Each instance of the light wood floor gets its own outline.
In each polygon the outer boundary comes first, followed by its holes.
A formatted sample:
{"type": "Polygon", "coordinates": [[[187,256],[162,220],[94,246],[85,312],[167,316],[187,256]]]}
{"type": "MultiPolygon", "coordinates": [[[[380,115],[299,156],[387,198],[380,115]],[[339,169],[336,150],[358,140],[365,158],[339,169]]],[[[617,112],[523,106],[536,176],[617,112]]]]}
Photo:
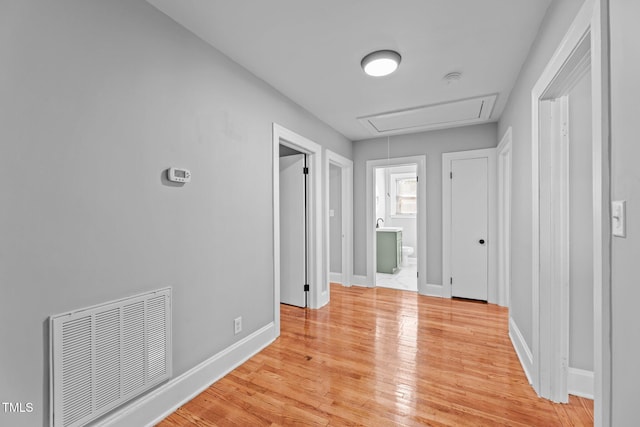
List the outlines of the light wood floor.
{"type": "Polygon", "coordinates": [[[346,288],[333,284],[331,288],[331,304],[319,310],[306,310],[283,305],[281,309],[281,337],[273,344],[213,385],[159,424],[163,427],[192,426],[364,425],[369,426],[423,425],[442,426],[571,426],[593,425],[593,401],[572,396],[569,404],[553,404],[537,397],[527,382],[507,334],[507,310],[498,306],[474,302],[424,297],[411,292],[380,288],[346,288]]]}

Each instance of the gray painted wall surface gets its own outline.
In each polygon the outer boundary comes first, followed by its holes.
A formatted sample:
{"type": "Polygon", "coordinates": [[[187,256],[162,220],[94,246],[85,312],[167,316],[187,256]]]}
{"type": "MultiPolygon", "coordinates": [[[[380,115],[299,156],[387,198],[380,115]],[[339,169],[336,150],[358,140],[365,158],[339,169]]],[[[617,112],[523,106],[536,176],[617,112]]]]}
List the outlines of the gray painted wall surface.
{"type": "Polygon", "coordinates": [[[592,162],[591,75],[589,72],[569,94],[569,141],[570,231],[570,296],[569,367],[593,371],[594,331],[593,324],[593,247],[592,162]]]}
{"type": "Polygon", "coordinates": [[[329,205],[329,209],[334,211],[334,216],[329,218],[330,228],[330,272],[337,273],[342,273],[342,190],[341,186],[342,184],[341,175],[342,171],[340,167],[330,164],[330,187],[329,192],[330,196],[329,205]]]}
{"type": "Polygon", "coordinates": [[[510,315],[515,321],[529,347],[532,348],[532,308],[531,304],[532,288],[531,246],[532,220],[531,210],[532,206],[531,159],[531,91],[551,58],[583,3],[583,0],[557,0],[551,3],[527,58],[512,91],[498,126],[498,134],[501,139],[508,127],[512,126],[513,153],[512,164],[512,214],[511,297],[510,315]]]}
{"type": "Polygon", "coordinates": [[[352,143],[142,0],[113,0],[57,1],[15,0],[0,3],[0,165],[5,177],[0,183],[0,286],[0,399],[5,402],[33,402],[33,413],[13,415],[0,413],[0,425],[23,426],[42,425],[46,415],[47,387],[47,320],[49,316],[162,287],[173,286],[174,377],[182,373],[273,321],[272,192],[272,122],[277,122],[350,159],[352,143]],[[162,174],[170,165],[191,169],[192,182],[183,186],[168,185],[162,174]],[[243,316],[243,333],[233,336],[233,317],[243,316]]]}
{"type": "Polygon", "coordinates": [[[638,165],[640,150],[638,127],[638,100],[640,96],[640,50],[638,44],[640,29],[637,22],[640,15],[640,2],[628,0],[610,0],[611,41],[611,112],[612,200],[627,200],[627,238],[612,237],[612,354],[613,367],[612,386],[613,426],[633,426],[638,424],[638,385],[640,381],[640,371],[637,367],[640,356],[640,322],[638,318],[640,295],[640,236],[639,232],[640,206],[640,169],[638,165]]]}
{"type": "MultiPolygon", "coordinates": [[[[427,284],[442,284],[442,180],[441,176],[442,162],[442,153],[495,147],[498,141],[496,131],[496,123],[486,124],[391,137],[390,150],[390,158],[419,155],[427,155],[426,175],[427,219],[427,236],[419,236],[418,239],[427,238],[427,284]]],[[[353,148],[354,170],[354,274],[366,276],[366,235],[365,212],[366,199],[365,188],[366,160],[387,159],[387,138],[381,138],[354,142],[353,148]]]]}

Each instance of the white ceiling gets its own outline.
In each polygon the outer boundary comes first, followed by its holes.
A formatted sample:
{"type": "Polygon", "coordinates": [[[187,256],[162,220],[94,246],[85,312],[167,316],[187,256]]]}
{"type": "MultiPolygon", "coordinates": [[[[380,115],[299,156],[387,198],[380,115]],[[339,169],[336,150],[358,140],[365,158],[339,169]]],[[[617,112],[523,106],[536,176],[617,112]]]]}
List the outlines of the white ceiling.
{"type": "Polygon", "coordinates": [[[496,121],[499,117],[551,0],[306,0],[147,0],[153,5],[350,139],[359,140],[375,136],[358,118],[463,99],[497,94],[497,99],[488,121],[496,121]],[[366,53],[382,49],[396,49],[403,57],[398,71],[390,76],[375,78],[365,75],[359,64],[366,53]],[[442,77],[453,71],[462,72],[462,80],[449,85],[442,77]]]}

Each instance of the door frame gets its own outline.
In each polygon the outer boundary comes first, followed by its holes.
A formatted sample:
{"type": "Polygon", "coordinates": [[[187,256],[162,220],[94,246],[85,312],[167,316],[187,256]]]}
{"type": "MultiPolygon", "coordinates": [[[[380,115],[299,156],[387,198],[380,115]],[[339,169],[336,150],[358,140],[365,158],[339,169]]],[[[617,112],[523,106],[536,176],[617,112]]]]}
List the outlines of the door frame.
{"type": "Polygon", "coordinates": [[[322,292],[323,274],[322,266],[324,253],[323,238],[321,175],[322,167],[320,145],[276,123],[272,123],[272,159],[273,201],[273,252],[274,320],[276,336],[280,336],[280,206],[279,183],[279,148],[280,144],[297,150],[307,155],[307,166],[309,166],[307,207],[308,217],[308,231],[307,242],[309,254],[308,259],[308,276],[310,288],[309,294],[309,308],[319,308],[322,301],[329,300],[322,292]]]}
{"type": "Polygon", "coordinates": [[[496,236],[497,223],[496,206],[496,177],[497,173],[496,162],[496,148],[481,149],[446,153],[442,153],[442,223],[443,227],[442,248],[442,296],[446,298],[452,298],[452,286],[450,282],[451,272],[451,161],[458,160],[480,158],[487,158],[488,164],[488,204],[487,244],[488,248],[487,293],[489,303],[497,303],[498,295],[496,259],[498,246],[496,236]]]}
{"type": "Polygon", "coordinates": [[[496,149],[498,172],[497,178],[498,184],[498,227],[497,232],[498,242],[497,267],[498,297],[497,302],[499,306],[510,307],[511,268],[511,207],[512,185],[512,129],[510,126],[503,136],[496,149]]]}
{"type": "Polygon", "coordinates": [[[342,250],[341,273],[341,284],[344,286],[351,286],[353,273],[353,161],[346,158],[328,149],[325,152],[325,165],[324,169],[325,179],[325,247],[326,251],[325,256],[325,275],[324,285],[327,290],[327,303],[330,298],[330,227],[329,223],[330,219],[328,213],[329,209],[330,191],[330,165],[339,167],[341,171],[341,217],[342,237],[341,246],[342,250]]]}
{"type": "MultiPolygon", "coordinates": [[[[550,141],[540,127],[541,119],[540,110],[545,107],[544,99],[561,97],[585,63],[591,70],[592,103],[593,203],[594,352],[594,425],[599,426],[611,426],[611,420],[611,240],[609,131],[610,127],[609,106],[608,0],[586,0],[563,39],[532,90],[532,244],[533,376],[533,385],[539,396],[559,401],[566,399],[566,361],[563,354],[565,332],[554,328],[541,328],[541,319],[548,317],[552,319],[561,320],[568,316],[566,303],[542,305],[540,295],[562,298],[563,290],[540,277],[541,261],[540,252],[541,238],[552,242],[553,250],[562,250],[562,240],[540,235],[541,207],[548,211],[548,202],[540,203],[540,183],[541,151],[550,141]],[[549,375],[549,368],[560,375],[549,375]]],[[[562,201],[562,188],[551,187],[550,199],[562,201]]],[[[551,274],[557,277],[561,272],[562,265],[551,264],[551,274]]]]}
{"type": "Polygon", "coordinates": [[[427,223],[426,200],[426,155],[401,157],[366,161],[366,214],[365,218],[366,230],[366,270],[367,274],[366,283],[368,287],[376,287],[376,265],[375,258],[376,254],[375,223],[375,198],[373,194],[375,187],[375,169],[384,167],[393,166],[417,165],[417,173],[418,181],[417,186],[418,208],[416,217],[417,245],[418,293],[422,295],[432,295],[428,288],[427,281],[427,223]]]}

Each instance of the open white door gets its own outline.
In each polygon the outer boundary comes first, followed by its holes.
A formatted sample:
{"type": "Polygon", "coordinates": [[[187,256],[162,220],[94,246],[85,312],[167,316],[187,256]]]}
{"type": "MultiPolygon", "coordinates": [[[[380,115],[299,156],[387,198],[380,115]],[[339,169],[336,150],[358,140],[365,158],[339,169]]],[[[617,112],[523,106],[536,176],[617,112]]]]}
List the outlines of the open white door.
{"type": "Polygon", "coordinates": [[[280,299],[282,303],[302,307],[306,306],[304,286],[306,282],[306,265],[305,184],[304,166],[305,154],[298,154],[280,158],[280,292],[280,299]]]}

